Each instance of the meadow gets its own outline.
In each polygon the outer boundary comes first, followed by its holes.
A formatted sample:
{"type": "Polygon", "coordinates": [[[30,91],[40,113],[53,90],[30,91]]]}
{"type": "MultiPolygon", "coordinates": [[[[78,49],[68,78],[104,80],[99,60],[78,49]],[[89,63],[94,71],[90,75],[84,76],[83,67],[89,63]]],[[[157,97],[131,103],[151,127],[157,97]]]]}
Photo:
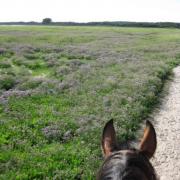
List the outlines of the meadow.
{"type": "Polygon", "coordinates": [[[165,80],[171,75],[172,69],[180,63],[180,29],[139,28],[101,27],[82,27],[74,26],[70,27],[52,26],[0,26],[0,179],[65,179],[94,179],[99,167],[103,160],[100,147],[102,128],[109,119],[113,118],[118,132],[119,139],[124,140],[136,138],[136,133],[143,121],[148,117],[158,100],[159,94],[162,90],[165,80]]]}

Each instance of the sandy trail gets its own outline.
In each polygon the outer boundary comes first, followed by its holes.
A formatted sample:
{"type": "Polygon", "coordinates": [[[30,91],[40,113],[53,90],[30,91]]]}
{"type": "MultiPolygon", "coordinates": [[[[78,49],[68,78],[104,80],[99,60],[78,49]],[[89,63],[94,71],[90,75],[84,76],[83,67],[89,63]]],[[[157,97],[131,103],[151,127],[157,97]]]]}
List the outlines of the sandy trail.
{"type": "Polygon", "coordinates": [[[157,140],[158,144],[156,152],[154,157],[152,160],[152,162],[160,178],[160,180],[180,180],[180,66],[174,69],[174,78],[172,82],[170,83],[169,94],[165,97],[159,110],[155,115],[153,118],[153,123],[155,127],[157,134],[157,140]]]}

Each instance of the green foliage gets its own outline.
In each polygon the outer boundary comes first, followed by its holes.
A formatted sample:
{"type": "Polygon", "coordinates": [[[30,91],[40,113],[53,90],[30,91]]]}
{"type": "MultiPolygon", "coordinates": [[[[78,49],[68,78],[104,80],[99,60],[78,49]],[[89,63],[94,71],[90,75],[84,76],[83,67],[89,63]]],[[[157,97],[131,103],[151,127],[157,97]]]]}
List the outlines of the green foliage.
{"type": "Polygon", "coordinates": [[[50,24],[52,21],[52,19],[50,18],[45,18],[42,20],[42,24],[50,24]]]}
{"type": "Polygon", "coordinates": [[[8,90],[14,87],[14,86],[16,82],[14,77],[10,75],[4,75],[0,77],[0,89],[3,89],[8,90]]]}
{"type": "Polygon", "coordinates": [[[43,81],[42,79],[31,79],[27,80],[27,81],[22,83],[22,84],[19,85],[19,89],[23,90],[34,89],[38,87],[43,81]]]}
{"type": "Polygon", "coordinates": [[[119,139],[124,140],[136,137],[136,132],[140,126],[141,121],[147,117],[157,102],[159,94],[162,90],[165,81],[171,73],[174,66],[178,65],[180,61],[179,49],[180,34],[179,30],[171,29],[96,27],[64,27],[32,26],[10,27],[2,26],[0,30],[2,34],[0,37],[0,43],[2,47],[9,47],[6,49],[0,48],[0,162],[0,179],[95,179],[98,168],[102,162],[102,158],[100,146],[100,141],[102,129],[105,123],[112,117],[115,121],[119,139]]]}
{"type": "Polygon", "coordinates": [[[5,61],[0,61],[0,68],[7,68],[11,67],[11,63],[7,61],[3,60],[5,61]]]}

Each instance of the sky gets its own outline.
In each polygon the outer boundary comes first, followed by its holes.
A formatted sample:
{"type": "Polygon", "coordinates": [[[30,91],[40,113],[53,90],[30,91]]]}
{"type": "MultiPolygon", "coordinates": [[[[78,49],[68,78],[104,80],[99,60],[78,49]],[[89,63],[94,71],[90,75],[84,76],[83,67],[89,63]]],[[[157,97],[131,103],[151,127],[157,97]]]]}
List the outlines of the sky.
{"type": "Polygon", "coordinates": [[[43,18],[49,17],[54,21],[70,21],[81,22],[104,21],[125,21],[148,22],[180,22],[180,0],[0,0],[0,22],[19,21],[36,21],[41,22],[43,18]]]}

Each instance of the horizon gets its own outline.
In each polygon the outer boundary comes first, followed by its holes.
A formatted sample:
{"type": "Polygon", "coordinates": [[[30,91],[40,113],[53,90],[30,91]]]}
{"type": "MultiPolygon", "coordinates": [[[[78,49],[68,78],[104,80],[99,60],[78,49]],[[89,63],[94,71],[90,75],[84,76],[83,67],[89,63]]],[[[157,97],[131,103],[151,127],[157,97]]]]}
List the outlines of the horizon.
{"type": "MultiPolygon", "coordinates": [[[[175,23],[179,24],[180,22],[164,21],[156,21],[152,22],[144,21],[120,21],[122,20],[118,21],[120,20],[108,21],[90,21],[86,22],[70,21],[54,21],[49,17],[45,17],[48,18],[49,18],[53,21],[50,23],[76,23],[74,24],[78,23],[76,24],[81,23],[79,24],[83,23],[81,24],[85,23],[83,24],[94,23],[101,23],[105,22],[109,23],[113,22],[117,23],[120,22],[124,23],[122,22],[127,23],[125,22],[130,23],[173,23],[177,24],[175,23]]],[[[33,21],[5,21],[7,22],[3,21],[0,21],[0,23],[32,23],[30,22],[35,23],[41,24],[43,22],[41,21],[35,21],[31,20],[33,21]]]]}
{"type": "Polygon", "coordinates": [[[145,22],[153,22],[151,23],[160,22],[169,22],[180,23],[180,13],[178,13],[180,8],[180,0],[150,0],[152,1],[144,0],[135,0],[132,2],[129,0],[98,0],[100,1],[92,0],[91,1],[85,0],[78,0],[74,1],[68,0],[45,0],[47,1],[39,0],[40,1],[32,0],[17,0],[13,1],[9,0],[2,0],[1,5],[0,18],[0,22],[32,22],[30,21],[38,22],[42,22],[42,19],[47,18],[51,18],[53,22],[75,22],[79,23],[96,22],[112,21],[145,22]]]}

